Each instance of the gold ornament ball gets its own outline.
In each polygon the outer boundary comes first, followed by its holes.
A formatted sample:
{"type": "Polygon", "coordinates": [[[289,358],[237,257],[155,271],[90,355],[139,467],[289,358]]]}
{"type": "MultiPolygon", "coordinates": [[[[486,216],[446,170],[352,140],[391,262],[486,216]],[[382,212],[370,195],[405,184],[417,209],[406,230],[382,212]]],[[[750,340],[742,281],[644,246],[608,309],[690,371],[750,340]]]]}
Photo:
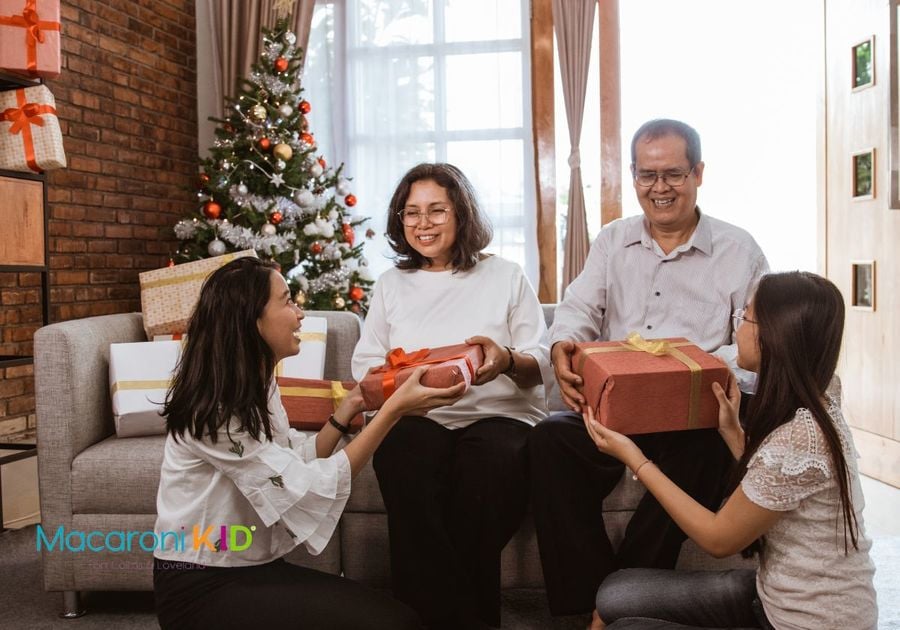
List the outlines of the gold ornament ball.
{"type": "Polygon", "coordinates": [[[250,111],[252,117],[256,120],[261,121],[265,120],[267,115],[266,109],[262,104],[257,104],[252,107],[250,111]]]}
{"type": "Polygon", "coordinates": [[[293,150],[289,144],[279,143],[274,147],[273,152],[274,156],[279,159],[286,161],[290,160],[293,155],[293,150]]]}
{"type": "Polygon", "coordinates": [[[333,304],[335,308],[340,309],[344,308],[345,304],[346,303],[344,298],[340,296],[336,296],[333,300],[333,304]]]}
{"type": "Polygon", "coordinates": [[[297,294],[295,295],[294,300],[295,304],[300,307],[304,306],[307,300],[306,294],[302,290],[298,290],[297,294]]]}

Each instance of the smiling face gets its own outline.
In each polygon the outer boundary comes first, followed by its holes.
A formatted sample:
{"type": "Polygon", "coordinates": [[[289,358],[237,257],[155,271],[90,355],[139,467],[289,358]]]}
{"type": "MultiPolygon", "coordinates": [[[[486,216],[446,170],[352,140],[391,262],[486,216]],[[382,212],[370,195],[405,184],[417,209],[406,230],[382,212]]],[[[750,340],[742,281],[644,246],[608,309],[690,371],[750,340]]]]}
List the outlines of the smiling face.
{"type": "Polygon", "coordinates": [[[704,163],[699,161],[692,170],[687,155],[687,142],[681,137],[674,134],[668,134],[649,140],[639,137],[635,149],[635,163],[633,167],[633,173],[689,173],[685,183],[679,186],[671,186],[665,183],[660,176],[651,187],[645,187],[633,182],[638,199],[645,215],[653,228],[668,232],[690,228],[697,221],[695,212],[697,193],[697,188],[701,185],[704,163]]]}
{"type": "Polygon", "coordinates": [[[453,254],[458,224],[453,206],[445,189],[431,179],[417,181],[412,184],[403,210],[419,213],[422,217],[416,226],[403,226],[404,236],[411,247],[422,256],[430,258],[432,262],[426,269],[433,271],[445,270],[448,266],[453,254]],[[446,224],[434,225],[426,218],[428,210],[445,209],[450,210],[446,224]]]}
{"type": "Polygon", "coordinates": [[[753,372],[758,373],[760,364],[760,353],[758,335],[758,326],[754,307],[752,301],[747,307],[744,315],[744,319],[740,322],[736,330],[736,340],[738,352],[737,357],[737,365],[741,368],[753,372]]]}
{"type": "Polygon", "coordinates": [[[296,355],[300,349],[299,333],[304,313],[291,299],[290,291],[283,277],[273,269],[270,273],[270,290],[269,299],[261,315],[257,320],[257,324],[260,335],[273,352],[276,362],[280,361],[286,357],[296,355]]]}

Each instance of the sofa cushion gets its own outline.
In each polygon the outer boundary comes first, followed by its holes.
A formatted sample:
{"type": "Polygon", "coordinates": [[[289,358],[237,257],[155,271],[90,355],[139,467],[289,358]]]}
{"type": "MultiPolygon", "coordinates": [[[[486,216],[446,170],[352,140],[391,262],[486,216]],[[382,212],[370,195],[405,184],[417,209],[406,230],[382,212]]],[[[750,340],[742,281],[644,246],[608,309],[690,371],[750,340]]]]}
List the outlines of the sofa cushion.
{"type": "Polygon", "coordinates": [[[111,436],[86,449],[75,457],[72,463],[72,509],[74,514],[156,514],[156,499],[166,436],[151,436],[124,438],[111,436]]]}

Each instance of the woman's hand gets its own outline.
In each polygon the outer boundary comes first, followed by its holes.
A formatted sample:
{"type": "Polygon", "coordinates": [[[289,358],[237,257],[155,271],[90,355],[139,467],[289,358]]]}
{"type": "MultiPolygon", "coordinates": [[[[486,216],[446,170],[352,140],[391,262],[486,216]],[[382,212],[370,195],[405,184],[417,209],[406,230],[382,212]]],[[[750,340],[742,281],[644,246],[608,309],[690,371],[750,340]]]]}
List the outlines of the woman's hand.
{"type": "Polygon", "coordinates": [[[626,436],[603,426],[595,418],[593,410],[590,406],[585,406],[585,410],[582,414],[587,432],[599,450],[614,457],[622,462],[633,471],[647,459],[642,452],[632,440],[626,436]]]}
{"type": "Polygon", "coordinates": [[[337,421],[344,426],[348,426],[354,417],[365,410],[365,405],[361,390],[358,385],[349,391],[335,411],[334,416],[337,421]]]}
{"type": "Polygon", "coordinates": [[[472,345],[481,345],[484,355],[484,361],[481,367],[476,371],[474,385],[481,385],[495,379],[498,375],[507,370],[510,366],[510,359],[509,354],[504,347],[500,346],[490,338],[483,336],[474,336],[465,340],[465,343],[472,345]]]}
{"type": "Polygon", "coordinates": [[[408,378],[385,402],[381,409],[387,408],[398,417],[406,415],[423,415],[432,409],[447,405],[452,405],[464,395],[466,388],[465,382],[461,382],[448,388],[430,388],[422,385],[420,381],[423,374],[428,370],[428,366],[418,366],[408,378]]]}
{"type": "Polygon", "coordinates": [[[730,372],[727,384],[727,391],[717,383],[712,383],[712,389],[719,403],[719,422],[718,431],[735,458],[739,459],[743,452],[744,432],[739,420],[739,412],[741,400],[741,394],[736,378],[730,372]]]}

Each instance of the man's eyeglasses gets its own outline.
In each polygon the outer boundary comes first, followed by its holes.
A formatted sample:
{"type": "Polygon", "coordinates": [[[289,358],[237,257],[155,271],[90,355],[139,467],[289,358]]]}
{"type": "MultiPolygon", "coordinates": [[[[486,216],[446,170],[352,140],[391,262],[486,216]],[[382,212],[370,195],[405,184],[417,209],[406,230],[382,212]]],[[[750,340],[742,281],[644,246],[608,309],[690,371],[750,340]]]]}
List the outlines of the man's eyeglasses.
{"type": "Polygon", "coordinates": [[[752,324],[757,324],[758,322],[750,319],[746,317],[746,309],[737,309],[732,316],[734,328],[737,329],[741,322],[747,321],[745,322],[752,324]]]}
{"type": "Polygon", "coordinates": [[[397,212],[401,219],[403,224],[408,227],[415,227],[419,225],[423,217],[426,218],[426,223],[433,225],[441,225],[447,223],[451,210],[447,208],[433,208],[425,212],[409,209],[404,209],[397,212]]]}
{"type": "Polygon", "coordinates": [[[660,177],[666,185],[672,187],[678,187],[683,185],[689,175],[693,172],[693,168],[686,172],[680,171],[652,172],[646,171],[639,171],[634,174],[634,180],[638,185],[649,188],[655,185],[660,177]]]}

